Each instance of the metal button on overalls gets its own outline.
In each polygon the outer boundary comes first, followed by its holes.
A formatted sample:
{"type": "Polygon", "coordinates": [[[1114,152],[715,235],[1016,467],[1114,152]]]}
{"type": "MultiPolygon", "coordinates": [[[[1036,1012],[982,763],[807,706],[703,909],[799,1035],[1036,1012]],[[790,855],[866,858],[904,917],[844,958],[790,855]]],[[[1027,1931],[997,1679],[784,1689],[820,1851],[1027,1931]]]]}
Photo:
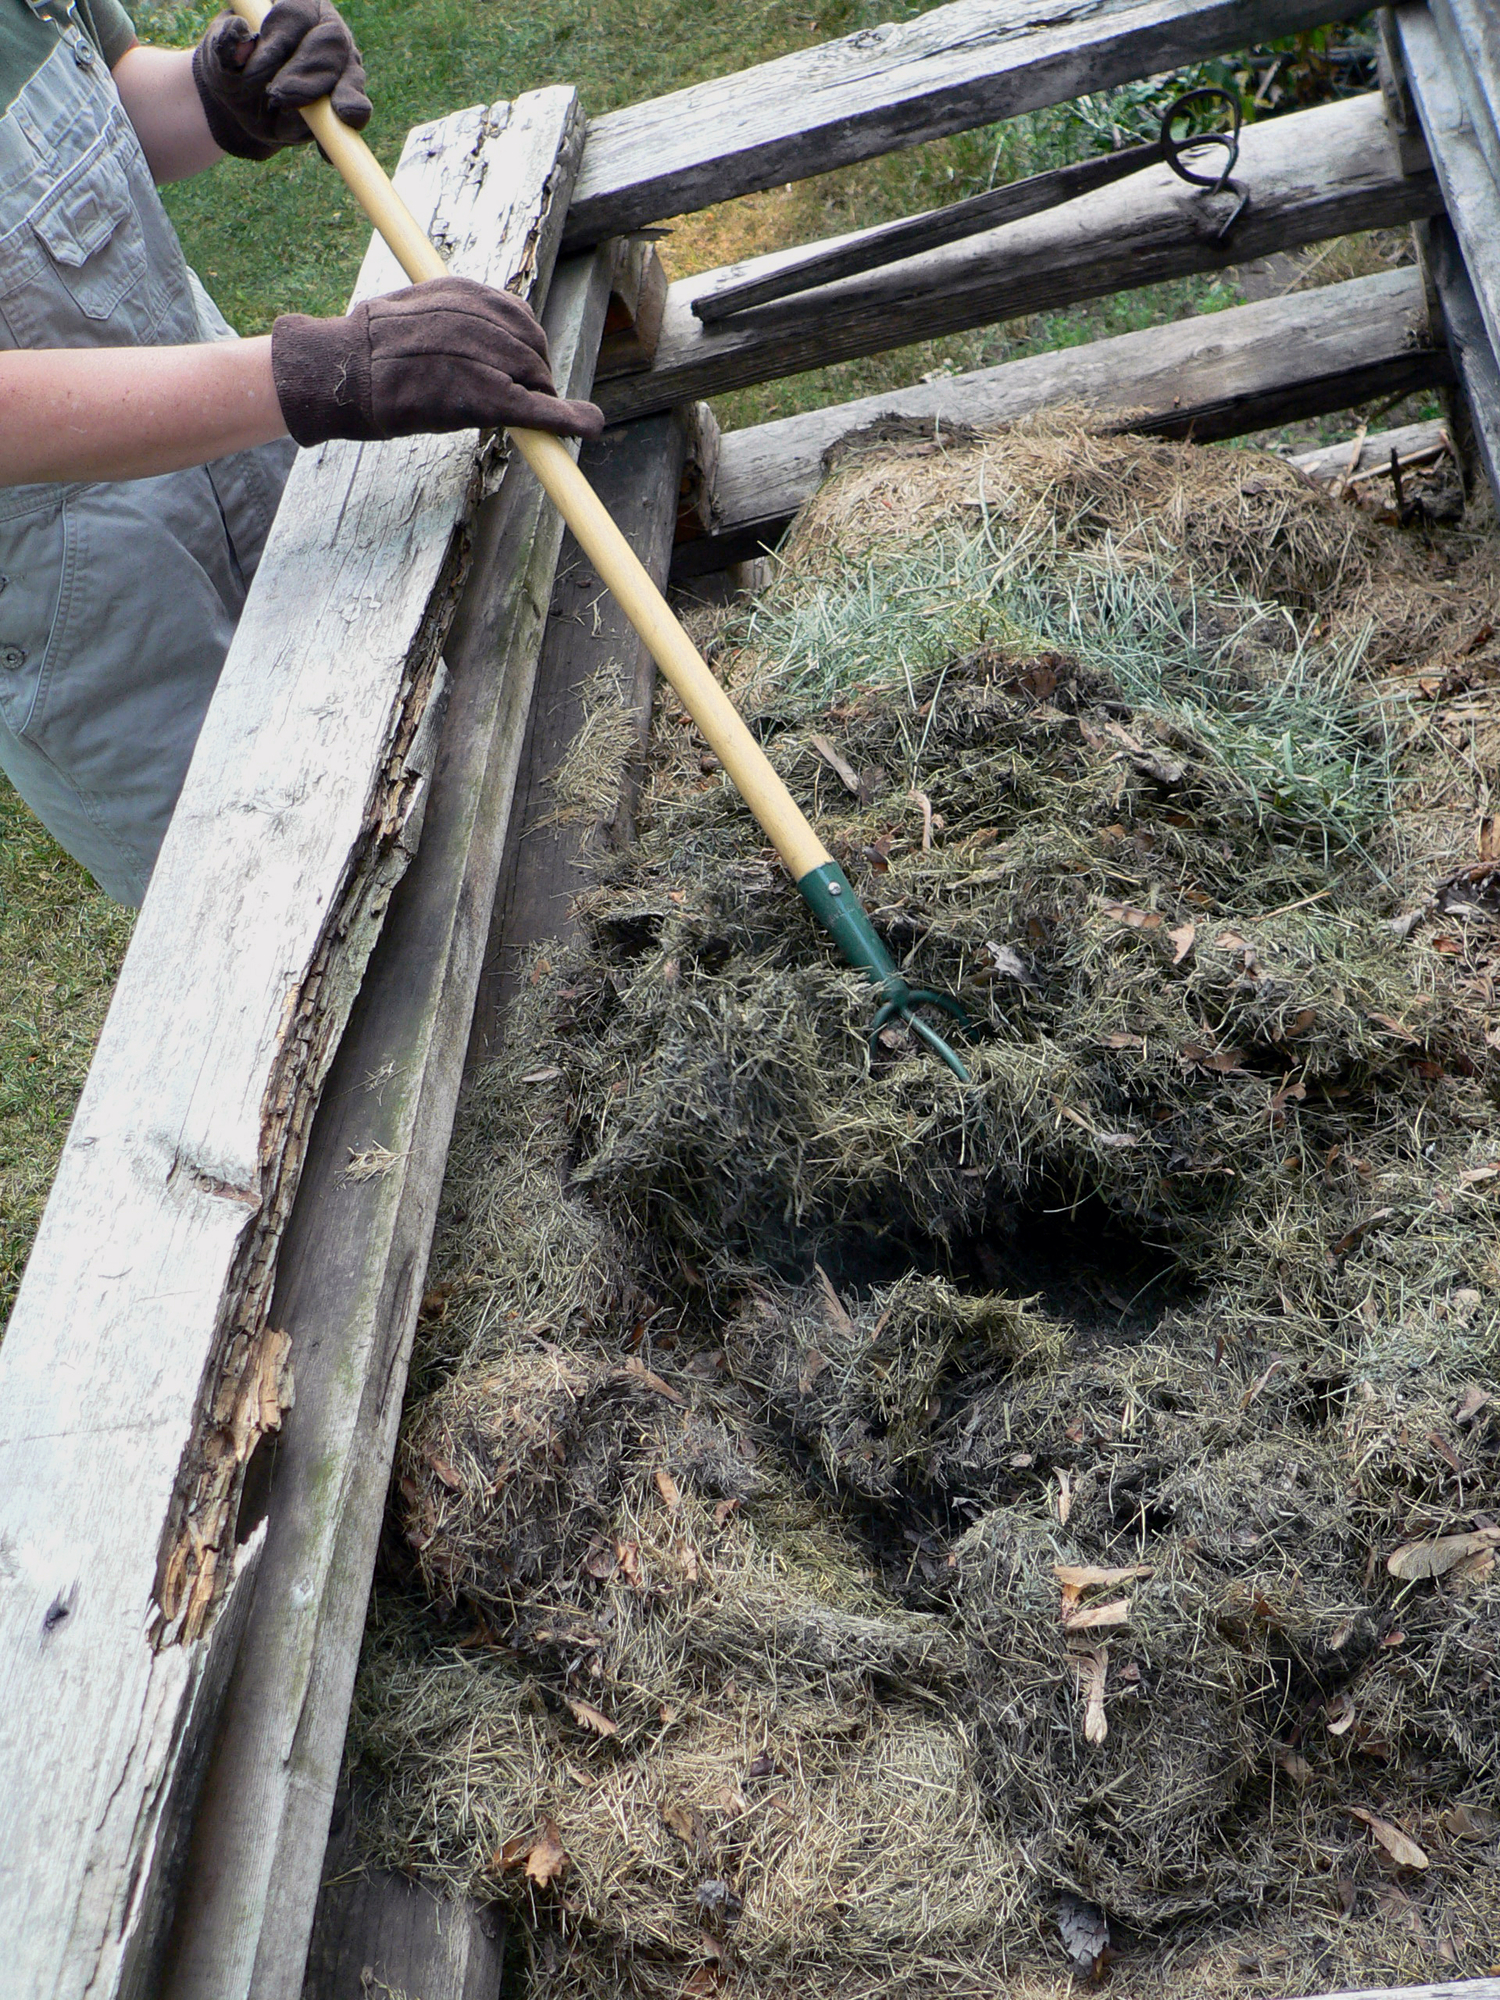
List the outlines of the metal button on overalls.
{"type": "MultiPolygon", "coordinates": [[[[159,478],[0,489],[0,767],[56,838],[119,900],[137,904],[143,895],[295,450],[288,441],[159,478]]],[[[188,268],[106,66],[75,24],[58,28],[58,46],[0,121],[0,346],[21,348],[180,344],[234,337],[188,268]]]]}

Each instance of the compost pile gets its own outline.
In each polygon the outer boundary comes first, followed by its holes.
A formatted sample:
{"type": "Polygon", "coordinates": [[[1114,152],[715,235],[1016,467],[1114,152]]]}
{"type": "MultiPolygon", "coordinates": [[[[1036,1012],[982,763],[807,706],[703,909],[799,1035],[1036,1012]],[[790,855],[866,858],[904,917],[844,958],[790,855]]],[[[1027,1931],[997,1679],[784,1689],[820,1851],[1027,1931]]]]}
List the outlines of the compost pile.
{"type": "MultiPolygon", "coordinates": [[[[1500,1419],[1493,998],[1500,850],[1485,783],[1500,745],[1497,544],[1485,532],[1396,524],[1318,492],[1271,456],[1095,433],[1068,414],[989,436],[876,439],[845,456],[799,524],[774,588],[712,624],[710,657],[915,983],[956,990],[970,1013],[967,1088],[896,1026],[867,1047],[868,990],[836,960],[674,698],[662,697],[635,844],[601,863],[577,942],[536,956],[506,1044],[464,1107],[401,1448],[395,1532],[408,1572],[382,1583],[360,1680],[355,1742],[383,1859],[512,1906],[537,1995],[952,1995],[1118,1973],[1134,1991],[1305,1991],[1486,1972],[1500,1957],[1500,1419]]],[[[607,676],[585,742],[613,742],[607,676]]]]}

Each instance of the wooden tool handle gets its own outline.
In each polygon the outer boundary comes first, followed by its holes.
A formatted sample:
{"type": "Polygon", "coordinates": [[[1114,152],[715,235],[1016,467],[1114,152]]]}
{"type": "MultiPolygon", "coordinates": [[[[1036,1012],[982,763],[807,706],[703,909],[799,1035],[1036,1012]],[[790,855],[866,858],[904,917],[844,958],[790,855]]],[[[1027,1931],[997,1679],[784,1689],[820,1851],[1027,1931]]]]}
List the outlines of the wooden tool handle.
{"type": "MultiPolygon", "coordinates": [[[[792,873],[797,881],[832,859],[559,437],[516,427],[508,434],[574,535],[792,873]]],[[[326,97],[302,109],[302,116],[363,210],[414,284],[446,274],[444,262],[359,134],[344,124],[326,97]]],[[[258,32],[271,0],[230,0],[235,12],[258,32]]]]}

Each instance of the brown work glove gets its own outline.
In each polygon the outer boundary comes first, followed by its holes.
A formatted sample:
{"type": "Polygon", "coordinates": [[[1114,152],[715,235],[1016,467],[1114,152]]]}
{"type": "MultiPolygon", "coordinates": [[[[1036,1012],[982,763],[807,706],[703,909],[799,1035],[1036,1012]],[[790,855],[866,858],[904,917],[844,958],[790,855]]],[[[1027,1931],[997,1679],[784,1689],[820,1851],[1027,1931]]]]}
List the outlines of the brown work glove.
{"type": "Polygon", "coordinates": [[[192,54],[193,77],[213,139],[223,152],[261,161],[283,147],[309,141],[312,135],[298,108],[328,95],[340,120],[357,130],[369,121],[373,108],[364,90],[365,69],[349,28],[329,0],[277,0],[266,16],[258,37],[238,15],[225,13],[216,18],[192,54]]]}
{"type": "Polygon", "coordinates": [[[332,438],[368,440],[469,428],[516,426],[593,439],[603,431],[603,413],[591,402],[559,399],[552,380],[544,331],[529,307],[513,295],[461,277],[446,276],[357,305],[345,318],[282,315],[273,322],[271,355],[275,388],[289,432],[304,447],[332,438]]]}

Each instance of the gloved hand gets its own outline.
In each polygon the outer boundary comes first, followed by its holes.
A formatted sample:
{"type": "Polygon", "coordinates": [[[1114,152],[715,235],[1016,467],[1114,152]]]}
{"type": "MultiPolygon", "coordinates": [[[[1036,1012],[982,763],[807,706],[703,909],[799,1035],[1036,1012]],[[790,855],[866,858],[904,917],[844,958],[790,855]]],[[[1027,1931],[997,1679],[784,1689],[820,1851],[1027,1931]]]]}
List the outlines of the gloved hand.
{"type": "Polygon", "coordinates": [[[329,0],[276,0],[256,36],[238,15],[227,13],[217,16],[192,54],[192,73],[213,139],[223,151],[246,159],[263,160],[282,147],[309,141],[312,135],[298,108],[328,95],[340,119],[358,131],[369,121],[373,108],[364,91],[365,69],[348,27],[329,0]]]}
{"type": "Polygon", "coordinates": [[[516,426],[593,439],[602,433],[604,414],[591,402],[563,400],[555,393],[544,331],[529,307],[513,295],[461,277],[447,276],[359,304],[344,318],[285,314],[273,322],[271,359],[274,383],[288,431],[300,446],[337,438],[368,440],[459,429],[516,426]]]}

